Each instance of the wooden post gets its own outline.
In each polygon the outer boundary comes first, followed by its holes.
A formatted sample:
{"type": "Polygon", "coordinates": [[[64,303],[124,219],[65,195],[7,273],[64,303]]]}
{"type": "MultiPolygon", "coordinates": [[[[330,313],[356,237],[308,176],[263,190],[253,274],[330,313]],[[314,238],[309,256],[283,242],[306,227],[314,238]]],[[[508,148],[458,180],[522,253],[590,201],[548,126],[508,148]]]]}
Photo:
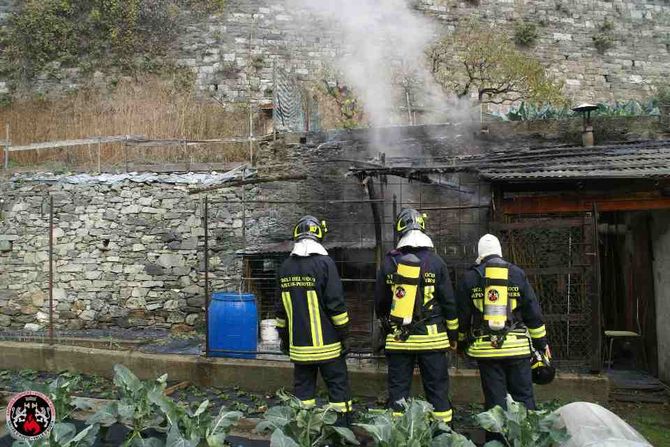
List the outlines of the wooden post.
{"type": "Polygon", "coordinates": [[[97,151],[97,172],[100,173],[101,173],[101,142],[102,141],[98,140],[97,151]]]}
{"type": "MultiPolygon", "coordinates": [[[[370,201],[374,224],[375,236],[375,260],[377,269],[381,268],[384,256],[383,249],[383,230],[382,226],[383,216],[383,209],[380,210],[380,206],[377,200],[378,198],[372,177],[367,177],[361,182],[367,192],[370,201]]],[[[373,348],[373,352],[377,352],[381,348],[380,343],[381,328],[377,322],[377,316],[373,306],[371,317],[371,338],[372,336],[371,344],[373,348]]]]}
{"type": "Polygon", "coordinates": [[[6,125],[6,139],[4,147],[4,170],[8,170],[9,161],[10,141],[10,128],[8,122],[6,125]]]}
{"type": "Polygon", "coordinates": [[[54,213],[53,200],[53,195],[49,195],[49,200],[49,273],[49,277],[48,281],[49,285],[49,328],[48,332],[49,336],[49,343],[53,346],[54,341],[53,300],[53,249],[54,245],[53,236],[54,229],[53,222],[54,213]]]}
{"type": "Polygon", "coordinates": [[[591,288],[592,302],[592,330],[591,349],[592,353],[591,362],[591,371],[595,372],[599,372],[602,367],[601,345],[602,335],[601,320],[602,316],[601,303],[601,281],[598,226],[599,218],[598,205],[594,202],[592,206],[591,220],[592,234],[587,236],[587,241],[591,238],[592,248],[591,258],[593,261],[592,268],[593,280],[591,288]]]}
{"type": "Polygon", "coordinates": [[[209,217],[208,204],[208,197],[205,195],[204,202],[203,222],[204,232],[204,258],[205,282],[204,286],[205,296],[205,357],[209,357],[209,319],[208,315],[209,305],[209,250],[208,221],[209,217]]]}

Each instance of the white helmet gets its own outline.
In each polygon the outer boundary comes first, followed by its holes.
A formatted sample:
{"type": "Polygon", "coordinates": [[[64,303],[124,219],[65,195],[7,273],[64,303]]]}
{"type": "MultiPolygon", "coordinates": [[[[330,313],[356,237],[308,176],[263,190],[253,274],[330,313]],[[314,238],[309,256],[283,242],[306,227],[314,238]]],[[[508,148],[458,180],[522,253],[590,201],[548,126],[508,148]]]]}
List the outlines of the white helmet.
{"type": "Polygon", "coordinates": [[[478,246],[478,257],[476,261],[478,265],[483,259],[491,255],[497,255],[502,257],[502,250],[501,245],[499,239],[495,236],[491,234],[486,234],[479,239],[478,246]]]}

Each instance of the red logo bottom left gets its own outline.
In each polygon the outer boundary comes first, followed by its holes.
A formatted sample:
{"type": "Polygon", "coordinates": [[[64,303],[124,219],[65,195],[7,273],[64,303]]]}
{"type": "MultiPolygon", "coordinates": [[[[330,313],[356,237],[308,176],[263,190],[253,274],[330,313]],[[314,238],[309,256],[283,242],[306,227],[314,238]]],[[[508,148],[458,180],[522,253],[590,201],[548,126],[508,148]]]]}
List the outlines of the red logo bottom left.
{"type": "Polygon", "coordinates": [[[24,391],[14,396],[9,403],[6,410],[6,419],[10,434],[15,438],[30,441],[36,440],[45,436],[50,432],[53,427],[56,418],[54,405],[47,395],[33,391],[24,391]]]}

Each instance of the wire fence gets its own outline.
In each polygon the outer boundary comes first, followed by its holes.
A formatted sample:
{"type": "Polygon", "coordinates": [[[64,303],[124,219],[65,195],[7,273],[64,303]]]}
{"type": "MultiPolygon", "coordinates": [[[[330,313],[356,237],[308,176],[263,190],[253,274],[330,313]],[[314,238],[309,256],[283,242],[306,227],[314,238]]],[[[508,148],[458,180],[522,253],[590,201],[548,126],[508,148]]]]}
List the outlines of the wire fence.
{"type": "MultiPolygon", "coordinates": [[[[468,174],[434,174],[429,183],[392,176],[362,179],[342,176],[346,161],[337,166],[322,164],[316,174],[300,182],[281,181],[224,188],[195,195],[183,195],[183,204],[174,203],[208,224],[198,237],[189,273],[197,284],[205,287],[205,300],[214,290],[234,290],[256,294],[260,319],[271,318],[278,301],[276,274],[280,264],[290,252],[292,227],[301,215],[312,214],[327,221],[330,230],[325,245],[335,261],[344,285],[346,301],[351,317],[355,351],[362,356],[372,356],[374,332],[373,295],[379,255],[391,249],[396,243],[392,227],[395,216],[403,207],[413,207],[428,214],[428,233],[432,237],[436,251],[447,263],[454,286],[459,282],[462,274],[476,259],[478,238],[492,228],[500,233],[508,258],[526,270],[536,290],[546,316],[550,342],[559,360],[578,367],[587,364],[593,352],[592,298],[593,292],[593,241],[589,239],[589,223],[583,217],[546,222],[547,217],[512,219],[505,226],[491,227],[489,213],[491,196],[488,184],[468,174]],[[205,214],[201,198],[206,193],[209,208],[205,214]]],[[[144,312],[160,323],[161,328],[170,328],[171,313],[162,309],[144,312]]],[[[59,324],[52,300],[48,307],[52,342],[59,338],[59,324]]],[[[68,203],[76,202],[77,197],[59,197],[55,207],[55,220],[68,203]]],[[[113,319],[101,326],[103,336],[117,338],[113,319]]],[[[156,235],[169,230],[161,220],[154,220],[156,235]]],[[[54,273],[41,278],[48,281],[50,298],[54,287],[54,273]]],[[[189,304],[189,312],[198,313],[205,317],[204,307],[189,304]]],[[[136,139],[134,144],[166,144],[162,141],[136,139]]],[[[291,164],[264,170],[290,172],[291,164]]],[[[183,287],[174,279],[167,279],[164,287],[183,287]]],[[[131,248],[133,244],[119,239],[118,246],[131,248]]],[[[54,266],[54,252],[51,246],[49,265],[54,266]]],[[[154,210],[164,205],[154,204],[154,210]]]]}

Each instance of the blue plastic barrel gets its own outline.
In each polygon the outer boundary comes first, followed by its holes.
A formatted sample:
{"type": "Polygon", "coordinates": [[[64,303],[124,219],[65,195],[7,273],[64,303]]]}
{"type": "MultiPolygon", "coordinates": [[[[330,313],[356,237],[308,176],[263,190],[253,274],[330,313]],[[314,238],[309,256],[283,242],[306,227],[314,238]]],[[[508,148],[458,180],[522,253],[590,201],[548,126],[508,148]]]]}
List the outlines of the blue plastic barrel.
{"type": "Polygon", "coordinates": [[[234,292],[214,292],[212,296],[208,312],[209,323],[208,336],[210,356],[219,357],[248,358],[255,358],[256,354],[258,338],[258,319],[255,295],[251,294],[241,294],[234,292]]]}

